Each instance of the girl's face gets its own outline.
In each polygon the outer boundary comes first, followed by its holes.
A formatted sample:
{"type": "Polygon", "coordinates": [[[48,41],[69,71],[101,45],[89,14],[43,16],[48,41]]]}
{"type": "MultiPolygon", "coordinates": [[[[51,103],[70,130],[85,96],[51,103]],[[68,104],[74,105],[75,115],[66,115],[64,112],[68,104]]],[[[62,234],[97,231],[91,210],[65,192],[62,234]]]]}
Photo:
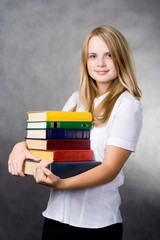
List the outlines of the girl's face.
{"type": "Polygon", "coordinates": [[[106,44],[103,39],[97,36],[95,36],[90,39],[88,47],[88,55],[87,66],[88,72],[91,78],[95,80],[100,93],[101,94],[105,93],[109,86],[112,80],[113,81],[117,76],[117,72],[113,61],[109,50],[106,44]]]}

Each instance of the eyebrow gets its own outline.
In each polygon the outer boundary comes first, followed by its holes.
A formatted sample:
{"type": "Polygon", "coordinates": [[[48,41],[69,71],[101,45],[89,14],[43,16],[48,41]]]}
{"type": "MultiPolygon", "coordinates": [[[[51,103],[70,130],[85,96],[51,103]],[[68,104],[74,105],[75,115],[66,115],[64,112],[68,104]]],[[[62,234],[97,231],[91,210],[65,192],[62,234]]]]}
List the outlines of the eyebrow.
{"type": "MultiPolygon", "coordinates": [[[[98,54],[94,52],[89,52],[88,55],[93,54],[98,54]]],[[[112,53],[109,51],[107,52],[103,53],[105,54],[112,53]]]]}

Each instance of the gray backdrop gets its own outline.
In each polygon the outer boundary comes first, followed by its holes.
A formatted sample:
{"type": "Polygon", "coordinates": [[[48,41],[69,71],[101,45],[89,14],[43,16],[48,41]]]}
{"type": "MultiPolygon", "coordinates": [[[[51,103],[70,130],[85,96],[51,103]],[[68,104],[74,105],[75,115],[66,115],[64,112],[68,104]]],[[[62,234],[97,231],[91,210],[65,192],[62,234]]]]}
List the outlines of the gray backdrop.
{"type": "Polygon", "coordinates": [[[0,240],[20,240],[40,239],[43,220],[41,213],[46,206],[50,189],[36,184],[31,176],[24,179],[11,176],[7,170],[8,155],[16,142],[23,140],[26,134],[25,130],[27,117],[26,112],[30,110],[60,110],[67,99],[78,87],[78,83],[81,49],[83,41],[88,31],[97,26],[104,24],[112,25],[120,30],[126,37],[130,43],[133,52],[139,85],[143,93],[142,99],[144,115],[143,127],[136,153],[131,156],[124,168],[126,177],[124,186],[121,188],[122,202],[121,208],[124,221],[124,240],[160,240],[160,163],[159,159],[160,151],[159,142],[160,138],[159,129],[160,110],[159,105],[160,81],[158,72],[160,59],[159,47],[160,35],[159,23],[160,1],[155,0],[57,0],[0,0],[0,132],[1,136],[0,141],[1,150],[0,161],[0,240]]]}

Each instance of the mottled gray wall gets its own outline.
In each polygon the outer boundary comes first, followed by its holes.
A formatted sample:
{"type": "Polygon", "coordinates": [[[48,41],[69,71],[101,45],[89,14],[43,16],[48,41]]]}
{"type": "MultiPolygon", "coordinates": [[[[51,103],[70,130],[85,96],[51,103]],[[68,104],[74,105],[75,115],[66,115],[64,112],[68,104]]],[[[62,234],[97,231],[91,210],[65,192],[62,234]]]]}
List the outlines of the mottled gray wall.
{"type": "Polygon", "coordinates": [[[143,94],[144,123],[138,146],[137,151],[126,164],[125,169],[126,180],[124,185],[121,189],[122,199],[122,213],[124,220],[124,240],[160,240],[160,157],[160,146],[159,121],[160,117],[159,98],[160,90],[159,67],[160,57],[159,48],[160,34],[159,23],[160,1],[156,0],[58,0],[0,0],[0,132],[1,136],[0,141],[1,152],[0,159],[0,240],[20,240],[40,239],[43,218],[40,213],[45,209],[49,193],[49,189],[43,186],[37,185],[31,176],[23,179],[9,175],[7,171],[8,155],[15,143],[24,139],[26,133],[25,130],[26,112],[30,110],[42,110],[47,109],[60,110],[67,99],[78,86],[78,79],[80,58],[82,43],[89,30],[102,24],[112,25],[120,30],[127,37],[133,51],[138,81],[143,94]]]}

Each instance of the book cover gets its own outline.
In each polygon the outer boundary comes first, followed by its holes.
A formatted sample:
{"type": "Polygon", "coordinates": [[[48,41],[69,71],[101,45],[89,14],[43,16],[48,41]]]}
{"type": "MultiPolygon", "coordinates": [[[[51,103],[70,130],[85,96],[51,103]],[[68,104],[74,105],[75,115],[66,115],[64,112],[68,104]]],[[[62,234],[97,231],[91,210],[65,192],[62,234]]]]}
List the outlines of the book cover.
{"type": "Polygon", "coordinates": [[[29,152],[34,155],[38,157],[42,160],[47,159],[52,159],[56,162],[76,161],[92,161],[93,157],[93,151],[91,150],[45,150],[35,150],[29,149],[29,152]]]}
{"type": "Polygon", "coordinates": [[[35,122],[31,122],[27,121],[27,129],[42,129],[51,128],[60,129],[58,128],[65,129],[91,129],[92,127],[92,122],[75,122],[71,121],[73,122],[57,121],[47,121],[35,122]]]}
{"type": "Polygon", "coordinates": [[[89,139],[90,137],[90,130],[88,129],[39,129],[30,129],[32,130],[27,130],[27,138],[47,139],[89,139]]]}
{"type": "MultiPolygon", "coordinates": [[[[84,172],[101,164],[101,162],[92,160],[93,161],[79,162],[54,162],[54,163],[50,165],[50,169],[53,173],[61,178],[64,178],[71,177],[84,172]]],[[[34,161],[34,160],[27,159],[24,161],[23,172],[27,175],[33,175],[33,171],[35,167],[36,167],[39,162],[34,161]]]]}
{"type": "Polygon", "coordinates": [[[90,112],[80,112],[56,111],[30,111],[32,112],[27,112],[28,116],[28,121],[82,121],[86,122],[85,121],[89,122],[92,121],[92,116],[90,112]]]}
{"type": "Polygon", "coordinates": [[[90,139],[47,139],[43,140],[39,139],[26,139],[26,142],[29,149],[33,149],[48,150],[89,150],[90,148],[90,139]]]}
{"type": "Polygon", "coordinates": [[[52,164],[51,163],[50,169],[53,173],[61,178],[64,178],[71,177],[84,172],[97,166],[101,164],[101,162],[93,160],[92,161],[80,162],[72,162],[62,163],[56,162],[52,164]]]}

